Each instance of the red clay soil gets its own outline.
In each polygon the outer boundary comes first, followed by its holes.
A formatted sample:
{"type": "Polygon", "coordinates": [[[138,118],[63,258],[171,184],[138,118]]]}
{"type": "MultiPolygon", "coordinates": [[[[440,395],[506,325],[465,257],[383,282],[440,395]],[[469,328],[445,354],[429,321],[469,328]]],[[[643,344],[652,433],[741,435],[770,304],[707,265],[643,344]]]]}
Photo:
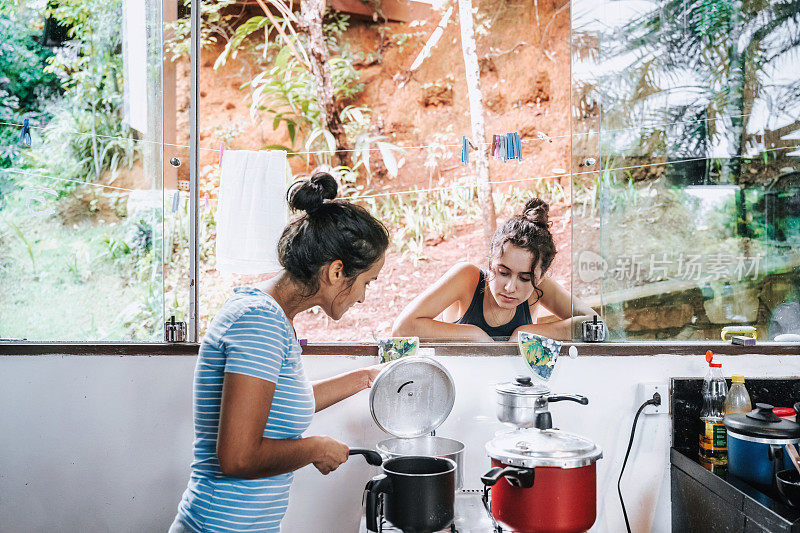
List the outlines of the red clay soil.
{"type": "MultiPolygon", "coordinates": [[[[473,2],[479,9],[476,25],[489,31],[477,40],[487,135],[518,131],[523,139],[523,162],[490,161],[491,181],[521,180],[511,185],[529,188],[540,176],[553,176],[553,169],[569,169],[569,20],[569,8],[555,14],[557,5],[548,0],[540,1],[538,26],[533,2],[513,3],[500,0],[473,2]],[[551,142],[542,139],[540,133],[552,138],[551,142]]],[[[438,21],[438,13],[419,27],[404,23],[388,23],[388,35],[424,33],[410,38],[401,51],[390,37],[380,63],[357,66],[366,89],[353,104],[370,106],[376,130],[403,146],[427,145],[438,135],[440,142],[457,145],[463,135],[470,136],[469,111],[457,16],[456,12],[438,45],[419,70],[409,77],[407,70],[438,21]]],[[[455,227],[443,241],[425,246],[426,259],[415,263],[409,257],[391,251],[379,279],[370,286],[366,302],[351,309],[337,324],[321,313],[307,312],[295,319],[299,335],[314,341],[365,340],[388,334],[391,323],[404,305],[458,261],[467,260],[484,265],[488,249],[478,222],[455,227]]],[[[249,93],[239,87],[253,75],[246,63],[235,60],[216,72],[212,66],[221,48],[203,51],[201,78],[200,146],[203,187],[213,199],[220,135],[216,125],[229,126],[241,122],[244,131],[229,145],[235,149],[259,149],[272,144],[290,144],[283,126],[273,131],[270,117],[250,118],[249,93]]],[[[396,191],[440,185],[471,179],[474,166],[461,166],[458,147],[453,147],[432,173],[425,167],[426,149],[408,148],[398,176],[393,179],[385,172],[374,173],[369,187],[376,191],[396,191]]],[[[570,258],[569,205],[552,205],[553,230],[559,252],[551,271],[556,280],[569,287],[570,258]]],[[[343,38],[354,51],[376,52],[381,41],[377,22],[353,19],[343,38]]],[[[178,144],[188,144],[188,71],[184,63],[178,65],[178,144]]],[[[306,171],[300,158],[290,158],[294,172],[306,171]]],[[[178,176],[188,180],[188,165],[181,166],[178,176]]],[[[557,178],[569,196],[569,178],[557,178]]],[[[216,278],[215,271],[204,272],[206,283],[216,278]]],[[[495,192],[509,185],[494,185],[495,192]]]]}

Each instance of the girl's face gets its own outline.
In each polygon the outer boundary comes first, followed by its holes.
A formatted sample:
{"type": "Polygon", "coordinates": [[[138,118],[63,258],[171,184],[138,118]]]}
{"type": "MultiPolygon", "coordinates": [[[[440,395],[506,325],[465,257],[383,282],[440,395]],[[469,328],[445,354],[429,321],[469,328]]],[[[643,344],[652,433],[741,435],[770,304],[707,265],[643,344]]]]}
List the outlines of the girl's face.
{"type": "Polygon", "coordinates": [[[374,281],[377,277],[385,262],[385,254],[366,271],[359,274],[351,285],[347,287],[350,281],[343,277],[341,283],[331,291],[333,297],[328,305],[322,308],[333,320],[338,320],[343,316],[346,311],[356,303],[362,303],[365,298],[366,289],[370,282],[374,281]]]}
{"type": "Polygon", "coordinates": [[[541,277],[541,270],[538,264],[534,270],[535,277],[532,281],[531,266],[533,262],[533,255],[528,251],[508,243],[502,247],[499,255],[492,258],[490,265],[490,274],[488,278],[488,285],[492,296],[501,308],[512,309],[529,299],[534,291],[534,283],[538,283],[541,277]]]}

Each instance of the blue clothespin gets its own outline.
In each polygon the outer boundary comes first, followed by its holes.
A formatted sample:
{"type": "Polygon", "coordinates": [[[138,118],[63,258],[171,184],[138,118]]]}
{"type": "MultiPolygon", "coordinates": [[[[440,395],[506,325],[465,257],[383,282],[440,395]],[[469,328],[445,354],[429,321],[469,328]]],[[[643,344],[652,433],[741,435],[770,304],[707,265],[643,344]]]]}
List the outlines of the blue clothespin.
{"type": "Polygon", "coordinates": [[[462,136],[461,151],[461,163],[465,165],[469,165],[469,158],[468,141],[466,136],[462,136]]]}
{"type": "Polygon", "coordinates": [[[522,162],[523,156],[522,158],[521,138],[518,132],[514,132],[517,159],[522,162]]]}
{"type": "Polygon", "coordinates": [[[172,210],[173,213],[176,213],[178,211],[180,196],[179,191],[176,191],[173,197],[172,210]]]}
{"type": "Polygon", "coordinates": [[[513,132],[506,135],[506,141],[508,148],[508,159],[516,159],[516,145],[513,132]]]}
{"type": "Polygon", "coordinates": [[[31,147],[32,142],[31,138],[29,120],[28,118],[25,118],[23,122],[22,128],[19,139],[18,143],[20,147],[27,148],[31,147]]]}

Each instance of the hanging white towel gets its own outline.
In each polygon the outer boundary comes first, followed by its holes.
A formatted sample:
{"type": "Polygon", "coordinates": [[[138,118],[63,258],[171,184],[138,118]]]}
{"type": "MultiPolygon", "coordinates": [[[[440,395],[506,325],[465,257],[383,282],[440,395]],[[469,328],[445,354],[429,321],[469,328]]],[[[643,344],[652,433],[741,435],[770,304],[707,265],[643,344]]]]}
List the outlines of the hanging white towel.
{"type": "Polygon", "coordinates": [[[275,272],[281,268],[277,256],[277,242],[287,222],[288,210],[286,201],[287,171],[286,152],[282,150],[264,151],[225,150],[222,160],[218,209],[216,215],[217,234],[216,239],[217,270],[223,273],[256,274],[275,272]]]}

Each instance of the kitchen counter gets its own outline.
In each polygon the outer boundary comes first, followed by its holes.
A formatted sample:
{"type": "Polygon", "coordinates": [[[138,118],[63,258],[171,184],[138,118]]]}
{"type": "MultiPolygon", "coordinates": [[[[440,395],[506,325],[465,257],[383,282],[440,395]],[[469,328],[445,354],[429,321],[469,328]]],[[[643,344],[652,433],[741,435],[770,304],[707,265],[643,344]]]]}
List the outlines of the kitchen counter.
{"type": "MultiPolygon", "coordinates": [[[[777,493],[764,493],[732,475],[718,475],[707,470],[698,463],[699,434],[702,428],[699,416],[702,405],[701,389],[702,379],[692,378],[673,378],[671,386],[672,446],[670,453],[672,516],[672,532],[732,533],[739,532],[756,533],[773,532],[800,533],[800,510],[785,504],[777,493]]],[[[800,379],[795,377],[750,379],[746,377],[745,384],[753,404],[758,402],[781,406],[790,406],[800,399],[800,379]]]]}
{"type": "Polygon", "coordinates": [[[705,533],[728,532],[764,533],[769,532],[800,533],[800,509],[792,508],[779,501],[777,495],[765,494],[733,476],[720,476],[705,469],[694,459],[672,447],[670,456],[671,470],[672,532],[701,532],[705,533]]]}

